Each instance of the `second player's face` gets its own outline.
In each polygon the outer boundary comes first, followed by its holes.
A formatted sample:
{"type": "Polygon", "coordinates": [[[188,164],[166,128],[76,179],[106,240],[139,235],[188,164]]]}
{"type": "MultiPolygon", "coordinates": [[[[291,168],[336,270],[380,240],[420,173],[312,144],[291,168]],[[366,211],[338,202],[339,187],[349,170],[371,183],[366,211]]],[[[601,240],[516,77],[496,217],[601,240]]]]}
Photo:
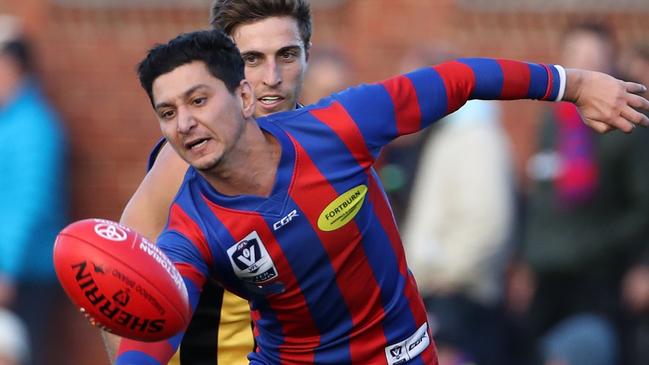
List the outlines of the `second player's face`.
{"type": "Polygon", "coordinates": [[[235,28],[232,34],[234,40],[241,53],[245,63],[245,76],[252,86],[257,101],[256,110],[256,117],[295,108],[303,84],[307,58],[305,45],[301,38],[297,22],[294,18],[286,16],[284,17],[271,17],[253,23],[241,25],[235,28]]]}
{"type": "Polygon", "coordinates": [[[229,92],[223,82],[211,75],[203,62],[197,61],[177,67],[171,71],[158,77],[153,83],[152,93],[155,111],[159,121],[162,133],[179,155],[188,163],[200,171],[209,171],[228,158],[228,152],[232,151],[240,139],[245,127],[245,118],[251,116],[252,108],[247,109],[243,104],[252,105],[252,96],[248,85],[244,83],[236,90],[234,95],[229,92]]]}

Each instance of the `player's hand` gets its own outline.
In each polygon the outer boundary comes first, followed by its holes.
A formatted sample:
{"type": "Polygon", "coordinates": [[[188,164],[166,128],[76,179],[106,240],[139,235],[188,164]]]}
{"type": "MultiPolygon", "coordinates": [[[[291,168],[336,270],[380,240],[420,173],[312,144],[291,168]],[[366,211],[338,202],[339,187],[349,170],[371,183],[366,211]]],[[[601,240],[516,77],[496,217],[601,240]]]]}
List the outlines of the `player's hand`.
{"type": "Polygon", "coordinates": [[[599,133],[604,133],[616,129],[629,133],[638,125],[649,127],[649,118],[637,110],[644,110],[649,111],[649,101],[638,94],[647,91],[646,87],[640,84],[620,80],[603,73],[578,69],[566,69],[567,79],[564,100],[572,102],[577,106],[584,122],[599,133]]]}
{"type": "Polygon", "coordinates": [[[649,265],[636,265],[628,271],[623,280],[622,290],[623,300],[632,311],[636,313],[645,313],[649,312],[649,265]]]}

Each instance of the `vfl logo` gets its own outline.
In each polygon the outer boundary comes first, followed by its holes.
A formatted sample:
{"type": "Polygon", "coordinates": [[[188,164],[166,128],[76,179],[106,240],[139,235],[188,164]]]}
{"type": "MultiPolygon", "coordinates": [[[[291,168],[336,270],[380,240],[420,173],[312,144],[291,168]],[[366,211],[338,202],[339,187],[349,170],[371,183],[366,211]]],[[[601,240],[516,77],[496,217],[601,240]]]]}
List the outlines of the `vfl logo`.
{"type": "Polygon", "coordinates": [[[274,223],[273,226],[274,231],[276,231],[280,228],[291,222],[294,218],[298,216],[297,210],[293,210],[286,216],[281,219],[281,220],[274,223]]]}
{"type": "Polygon", "coordinates": [[[256,231],[253,231],[240,241],[234,245],[228,248],[227,252],[234,270],[235,274],[243,280],[258,285],[266,283],[279,275],[272,260],[256,231]]]}
{"type": "Polygon", "coordinates": [[[94,230],[96,234],[105,239],[113,241],[125,241],[127,238],[127,234],[125,230],[120,227],[113,224],[103,223],[99,223],[94,226],[94,230]]]}
{"type": "Polygon", "coordinates": [[[392,357],[397,358],[401,357],[401,356],[403,352],[403,347],[399,345],[389,350],[392,357]]]}
{"type": "Polygon", "coordinates": [[[366,185],[359,185],[342,194],[328,205],[327,206],[320,215],[318,219],[318,226],[321,231],[334,231],[344,226],[354,218],[361,208],[368,189],[366,185]]]}

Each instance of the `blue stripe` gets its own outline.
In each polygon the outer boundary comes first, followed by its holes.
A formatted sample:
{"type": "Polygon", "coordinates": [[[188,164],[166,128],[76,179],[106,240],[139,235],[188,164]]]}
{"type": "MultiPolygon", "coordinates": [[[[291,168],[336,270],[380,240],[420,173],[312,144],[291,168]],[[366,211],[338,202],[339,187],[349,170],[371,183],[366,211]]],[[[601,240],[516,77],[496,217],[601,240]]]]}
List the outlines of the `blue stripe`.
{"type": "Polygon", "coordinates": [[[182,232],[167,230],[166,229],[157,241],[157,244],[169,258],[173,263],[186,263],[194,267],[205,276],[209,276],[209,269],[206,263],[201,259],[201,255],[197,248],[191,242],[182,232]]]}
{"type": "Polygon", "coordinates": [[[471,99],[479,99],[490,100],[499,99],[504,85],[504,77],[502,69],[499,63],[493,59],[475,58],[465,59],[467,58],[458,60],[458,61],[465,64],[471,68],[474,74],[476,83],[473,91],[470,96],[471,99]]]}
{"type": "Polygon", "coordinates": [[[115,365],[162,365],[158,361],[151,357],[139,351],[128,351],[121,354],[116,360],[115,365]]]}
{"type": "MultiPolygon", "coordinates": [[[[363,170],[352,153],[347,146],[330,127],[310,114],[301,119],[301,123],[307,128],[291,128],[291,133],[294,137],[302,146],[318,169],[340,195],[350,188],[357,185],[363,183],[363,179],[357,180],[356,185],[349,181],[349,176],[359,175],[363,170]],[[323,159],[322,156],[328,156],[323,159]]],[[[375,120],[376,123],[382,123],[379,120],[375,120]]]]}
{"type": "MultiPolygon", "coordinates": [[[[421,354],[419,355],[413,359],[411,359],[408,363],[407,361],[407,365],[431,365],[429,364],[425,364],[423,361],[421,354]]],[[[431,344],[428,345],[429,347],[432,346],[432,341],[431,339],[431,344]]]]}
{"type": "Polygon", "coordinates": [[[528,93],[528,97],[532,99],[542,99],[546,93],[548,82],[548,77],[546,68],[544,66],[537,64],[527,64],[530,69],[530,87],[528,93]]]}
{"type": "Polygon", "coordinates": [[[272,363],[280,363],[280,356],[279,349],[285,342],[285,334],[281,325],[281,323],[278,319],[275,312],[270,306],[267,300],[260,296],[255,296],[253,301],[251,303],[251,309],[259,311],[260,316],[256,328],[259,334],[255,339],[259,347],[263,350],[264,356],[269,357],[272,361],[272,363]]]}
{"type": "Polygon", "coordinates": [[[552,77],[552,89],[548,98],[548,100],[550,100],[554,101],[557,97],[559,92],[560,84],[560,77],[559,72],[556,67],[552,65],[548,65],[551,71],[552,77]]]}
{"type": "MultiPolygon", "coordinates": [[[[374,206],[369,203],[369,197],[367,197],[361,209],[354,219],[359,228],[363,233],[363,239],[361,243],[364,253],[367,258],[375,280],[379,286],[382,304],[385,311],[390,314],[383,322],[385,336],[392,342],[397,342],[411,335],[417,328],[415,321],[408,302],[402,297],[407,280],[399,274],[395,274],[386,267],[394,268],[398,267],[397,259],[390,243],[387,233],[378,223],[379,219],[374,212],[374,206]],[[373,227],[370,231],[367,227],[373,227]]],[[[319,133],[307,134],[300,134],[295,136],[320,171],[339,195],[356,186],[363,184],[369,186],[367,173],[356,161],[351,153],[333,131],[327,125],[313,121],[319,125],[309,124],[312,129],[317,127],[319,133]],[[326,155],[327,159],[313,157],[326,155]]]]}
{"type": "Polygon", "coordinates": [[[363,85],[348,89],[340,93],[334,95],[358,126],[369,151],[374,159],[378,157],[381,148],[398,136],[396,120],[396,111],[390,95],[383,85],[379,84],[374,84],[370,85],[363,85]]]}
{"type": "MultiPolygon", "coordinates": [[[[237,242],[222,222],[214,214],[199,195],[194,195],[200,198],[194,203],[197,211],[192,213],[203,219],[199,221],[199,226],[201,230],[205,235],[208,242],[209,249],[213,257],[214,264],[211,268],[210,274],[215,277],[217,281],[229,291],[245,298],[250,299],[246,290],[230,265],[230,259],[226,250],[237,242]]],[[[198,191],[198,184],[192,184],[198,191]]],[[[192,220],[197,218],[192,215],[192,220]]]]}
{"type": "MultiPolygon", "coordinates": [[[[336,276],[327,253],[322,245],[316,232],[306,223],[285,226],[275,232],[276,239],[282,249],[304,297],[315,325],[321,336],[321,343],[338,343],[340,347],[333,349],[323,349],[319,347],[315,350],[315,363],[326,363],[325,359],[350,359],[348,334],[352,328],[352,321],[350,312],[344,304],[344,298],[336,283],[336,276]],[[300,249],[290,248],[286,242],[301,242],[300,249]],[[341,347],[345,349],[341,354],[341,347]]],[[[306,219],[304,213],[300,210],[292,199],[288,210],[297,209],[299,218],[303,223],[306,219]]],[[[267,221],[270,227],[275,222],[267,221]]]]}
{"type": "Polygon", "coordinates": [[[405,75],[411,80],[416,91],[418,103],[421,113],[421,125],[422,129],[430,125],[441,118],[447,115],[448,111],[448,97],[444,83],[442,78],[436,70],[430,67],[411,72],[405,75]]]}
{"type": "Polygon", "coordinates": [[[197,287],[196,286],[193,281],[183,277],[183,280],[185,284],[189,297],[189,303],[193,311],[195,309],[199,301],[200,297],[201,289],[197,287]]]}
{"type": "MultiPolygon", "coordinates": [[[[386,316],[383,322],[384,333],[388,344],[396,343],[411,335],[422,325],[416,322],[408,301],[404,296],[405,290],[408,280],[397,271],[399,264],[388,234],[379,222],[379,217],[373,214],[356,218],[359,227],[366,227],[371,225],[374,229],[365,231],[362,242],[369,264],[380,288],[383,307],[386,316]],[[384,243],[379,245],[378,242],[384,243]]],[[[365,202],[366,208],[374,212],[375,207],[369,199],[370,191],[365,202]]],[[[372,175],[372,179],[378,180],[378,176],[372,175]]]]}
{"type": "MultiPolygon", "coordinates": [[[[182,331],[167,340],[173,349],[177,350],[179,347],[184,335],[184,331],[182,331]]],[[[198,300],[198,295],[195,301],[197,304],[198,300]]],[[[195,308],[195,304],[193,304],[191,308],[195,308]]],[[[187,283],[187,280],[184,281],[187,283]]]]}

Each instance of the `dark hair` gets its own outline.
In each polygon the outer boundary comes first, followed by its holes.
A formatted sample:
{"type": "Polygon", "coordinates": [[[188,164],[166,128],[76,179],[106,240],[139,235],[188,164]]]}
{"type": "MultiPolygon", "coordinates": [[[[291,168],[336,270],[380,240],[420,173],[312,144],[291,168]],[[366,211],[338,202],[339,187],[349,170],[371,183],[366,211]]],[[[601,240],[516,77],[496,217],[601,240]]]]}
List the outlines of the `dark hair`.
{"type": "Polygon", "coordinates": [[[223,81],[229,92],[233,93],[244,78],[244,64],[239,51],[229,37],[219,30],[206,30],[182,34],[165,44],[159,44],[149,50],[146,57],[137,67],[138,75],[141,85],[146,91],[153,105],[152,88],[153,82],[160,76],[170,72],[180,66],[196,61],[201,61],[205,63],[211,75],[223,81]]]}
{"type": "Polygon", "coordinates": [[[243,24],[247,24],[267,18],[275,16],[288,16],[294,18],[297,22],[301,38],[304,43],[305,49],[309,48],[312,31],[312,23],[310,10],[310,6],[306,0],[215,0],[212,7],[211,18],[210,22],[214,28],[223,30],[226,34],[231,35],[236,27],[243,24]]]}
{"type": "Polygon", "coordinates": [[[31,48],[26,39],[18,38],[7,41],[4,44],[0,43],[0,55],[11,57],[16,63],[20,68],[22,73],[29,73],[33,71],[33,61],[31,48]]]}

